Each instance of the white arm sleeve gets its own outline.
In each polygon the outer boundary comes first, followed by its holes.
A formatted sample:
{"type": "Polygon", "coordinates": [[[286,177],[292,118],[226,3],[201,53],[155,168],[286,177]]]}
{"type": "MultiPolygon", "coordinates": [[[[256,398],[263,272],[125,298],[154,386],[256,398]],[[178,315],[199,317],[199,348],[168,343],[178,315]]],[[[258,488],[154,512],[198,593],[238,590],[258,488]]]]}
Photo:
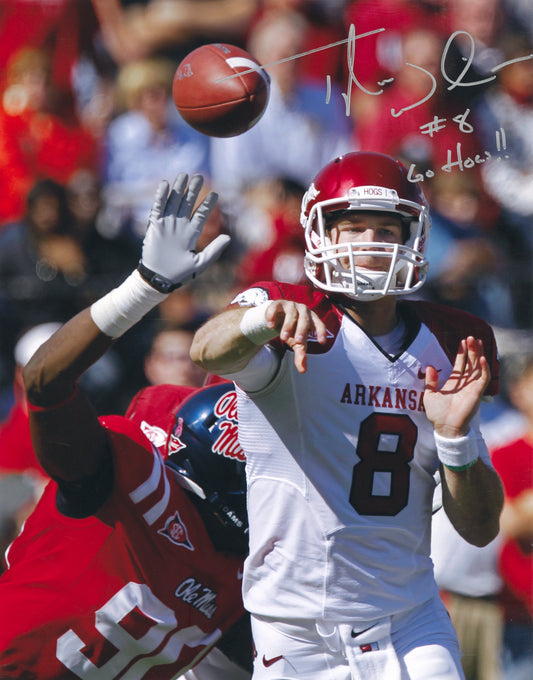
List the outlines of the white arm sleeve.
{"type": "Polygon", "coordinates": [[[225,374],[220,374],[220,377],[235,381],[245,392],[256,392],[267,386],[271,382],[278,370],[281,359],[275,350],[270,345],[264,345],[252,358],[245,367],[237,371],[225,374]]]}

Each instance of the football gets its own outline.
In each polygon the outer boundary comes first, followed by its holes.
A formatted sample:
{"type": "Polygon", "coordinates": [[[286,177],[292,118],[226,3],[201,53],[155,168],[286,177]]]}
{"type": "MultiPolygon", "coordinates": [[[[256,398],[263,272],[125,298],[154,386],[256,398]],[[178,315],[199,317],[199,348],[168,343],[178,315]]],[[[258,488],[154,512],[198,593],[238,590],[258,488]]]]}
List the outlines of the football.
{"type": "Polygon", "coordinates": [[[196,130],[206,135],[216,137],[230,137],[240,135],[254,126],[264,113],[268,102],[270,90],[270,78],[258,62],[244,49],[228,44],[213,43],[203,45],[189,53],[180,63],[175,73],[173,81],[173,97],[176,108],[186,122],[196,130]]]}

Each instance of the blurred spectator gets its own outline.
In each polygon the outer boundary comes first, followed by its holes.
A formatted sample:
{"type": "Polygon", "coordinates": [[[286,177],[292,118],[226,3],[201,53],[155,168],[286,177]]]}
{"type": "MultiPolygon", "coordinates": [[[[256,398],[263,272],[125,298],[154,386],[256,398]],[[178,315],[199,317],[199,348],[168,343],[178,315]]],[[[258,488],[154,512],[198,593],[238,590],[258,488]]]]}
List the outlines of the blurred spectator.
{"type": "MultiPolygon", "coordinates": [[[[129,271],[137,265],[138,254],[121,243],[104,237],[97,231],[96,222],[98,217],[99,195],[98,183],[93,173],[79,171],[72,178],[67,188],[49,179],[37,182],[28,195],[26,216],[23,220],[6,226],[0,236],[0,321],[2,325],[1,348],[4,366],[11,357],[16,338],[29,327],[52,320],[62,322],[89,304],[111,285],[118,285],[129,271]]],[[[96,364],[88,373],[87,381],[91,381],[97,403],[105,410],[105,401],[115,392],[120,371],[118,356],[132,351],[121,343],[116,343],[113,351],[106,356],[106,375],[101,375],[102,364],[96,364]]],[[[9,371],[4,371],[4,387],[11,382],[12,377],[9,371]]]]}
{"type": "Polygon", "coordinates": [[[244,232],[248,223],[254,222],[261,226],[261,232],[257,236],[257,242],[253,245],[249,242],[248,248],[242,258],[237,271],[237,277],[241,289],[256,281],[267,280],[277,280],[297,284],[306,284],[308,280],[304,272],[303,259],[305,248],[304,231],[300,222],[300,210],[302,198],[306,189],[301,184],[281,178],[257,184],[245,197],[253,203],[237,219],[237,230],[244,232]],[[259,217],[257,211],[262,211],[259,217]]]}
{"type": "Polygon", "coordinates": [[[514,293],[511,274],[514,261],[509,258],[505,232],[500,235],[485,212],[487,201],[475,180],[475,175],[468,173],[454,173],[438,172],[432,180],[428,196],[432,209],[432,227],[428,245],[428,257],[431,264],[427,282],[423,295],[438,302],[466,310],[483,318],[492,324],[507,327],[516,326],[512,298],[514,293]]]}
{"type": "Polygon", "coordinates": [[[160,314],[160,318],[167,324],[173,324],[177,326],[186,326],[199,324],[208,319],[208,312],[203,306],[199,304],[196,296],[190,288],[191,284],[189,281],[188,288],[183,287],[174,291],[161,303],[162,307],[160,314]]]}
{"type": "Polygon", "coordinates": [[[51,60],[51,77],[56,93],[56,104],[61,114],[68,117],[73,115],[80,103],[77,99],[79,84],[77,80],[80,73],[80,67],[86,71],[90,63],[95,70],[100,59],[94,40],[97,24],[96,18],[90,0],[2,0],[0,16],[0,73],[5,74],[8,63],[12,56],[24,48],[35,48],[48,50],[51,60]]]}
{"type": "Polygon", "coordinates": [[[505,585],[502,599],[506,619],[504,635],[504,662],[505,680],[529,680],[533,675],[533,347],[530,351],[516,356],[513,362],[508,362],[504,376],[511,402],[525,417],[527,422],[527,431],[518,438],[492,452],[493,463],[503,481],[506,499],[501,519],[501,532],[505,540],[500,556],[500,572],[505,585]]]}
{"type": "Polygon", "coordinates": [[[144,372],[149,385],[171,384],[198,387],[203,386],[206,375],[205,371],[192,362],[189,353],[196,326],[186,326],[182,327],[164,323],[159,325],[144,361],[144,372]]]}
{"type": "Polygon", "coordinates": [[[152,58],[130,63],[121,69],[118,76],[117,89],[119,108],[123,111],[109,125],[106,141],[104,200],[107,213],[106,219],[129,233],[138,245],[144,234],[154,192],[163,172],[171,177],[181,171],[206,174],[208,167],[208,139],[194,130],[181,119],[173,103],[171,91],[175,67],[169,60],[152,58]]]}
{"type": "Polygon", "coordinates": [[[379,90],[378,82],[395,76],[403,65],[402,46],[403,37],[415,29],[424,28],[444,36],[448,28],[448,12],[449,0],[348,0],[344,12],[344,24],[347,35],[350,25],[354,26],[356,35],[384,29],[372,35],[356,40],[354,47],[355,66],[355,75],[362,85],[372,91],[379,90]]]}
{"type": "Polygon", "coordinates": [[[238,42],[243,39],[248,23],[258,4],[257,0],[93,0],[92,1],[101,29],[102,41],[115,62],[121,65],[156,55],[170,57],[175,63],[175,68],[178,62],[188,51],[205,42],[238,42]]]}
{"type": "MultiPolygon", "coordinates": [[[[502,592],[503,582],[500,570],[499,558],[504,539],[502,533],[483,549],[467,544],[455,531],[440,506],[440,487],[437,488],[432,527],[431,556],[435,566],[435,577],[459,638],[463,655],[462,662],[466,680],[510,680],[515,676],[503,674],[505,609],[502,603],[502,592]]],[[[501,360],[501,394],[482,402],[480,410],[480,428],[490,452],[505,446],[519,437],[526,436],[528,424],[522,412],[515,407],[509,397],[509,368],[515,356],[521,356],[532,349],[532,337],[529,331],[494,328],[501,360]]]]}
{"type": "Polygon", "coordinates": [[[0,475],[11,473],[30,475],[43,485],[49,478],[38,462],[33,449],[30,435],[27,405],[22,376],[23,368],[37,349],[62,325],[57,322],[48,322],[31,327],[22,334],[15,345],[14,356],[13,404],[7,416],[0,424],[0,475]]]}
{"type": "Polygon", "coordinates": [[[502,680],[502,664],[504,619],[499,599],[501,580],[498,570],[498,556],[502,540],[498,537],[482,549],[469,544],[461,538],[451,524],[443,510],[439,509],[433,516],[431,554],[434,565],[435,578],[457,634],[462,654],[462,664],[466,680],[502,680]]]}
{"type": "Polygon", "coordinates": [[[533,53],[533,43],[523,33],[506,32],[501,36],[499,44],[504,61],[519,60],[504,67],[498,72],[496,80],[480,102],[476,110],[476,120],[485,145],[488,151],[497,156],[503,156],[505,162],[498,162],[499,158],[486,162],[483,167],[483,178],[488,189],[508,213],[512,214],[517,221],[522,216],[528,219],[533,213],[533,199],[528,190],[532,176],[533,144],[531,131],[533,130],[533,58],[522,59],[533,53]],[[503,128],[505,137],[500,134],[503,128]]]}
{"type": "Polygon", "coordinates": [[[248,34],[253,31],[256,24],[264,19],[266,15],[270,13],[275,14],[284,11],[292,11],[303,16],[307,22],[307,29],[303,38],[301,52],[304,56],[299,59],[299,67],[301,78],[307,81],[316,81],[324,88],[328,76],[338,85],[344,82],[345,48],[332,48],[328,46],[346,39],[346,33],[342,19],[342,13],[346,0],[262,0],[258,3],[258,10],[250,23],[248,34]]]}
{"type": "Polygon", "coordinates": [[[502,0],[502,2],[509,20],[510,27],[514,29],[523,30],[527,32],[531,40],[533,40],[533,6],[529,0],[502,0]]]}
{"type": "Polygon", "coordinates": [[[106,223],[103,208],[102,187],[100,178],[94,171],[81,169],[72,176],[66,187],[69,212],[69,233],[79,245],[84,255],[84,279],[80,289],[80,308],[87,306],[100,297],[108,290],[118,285],[137,264],[139,257],[138,247],[119,234],[115,234],[116,225],[106,223]]]}
{"type": "Polygon", "coordinates": [[[48,177],[60,182],[66,182],[75,170],[81,167],[96,167],[99,155],[99,148],[93,136],[79,125],[75,118],[63,116],[58,104],[57,91],[51,79],[51,59],[48,51],[31,48],[25,48],[15,53],[8,62],[1,94],[0,117],[0,183],[5,188],[0,197],[0,224],[21,218],[27,193],[36,180],[48,177]]]}
{"type": "Polygon", "coordinates": [[[461,75],[461,85],[448,90],[448,98],[461,106],[472,106],[473,102],[483,93],[490,84],[493,73],[492,69],[504,61],[496,43],[502,27],[507,20],[502,0],[449,0],[448,16],[449,20],[449,35],[458,33],[448,48],[445,64],[447,77],[454,81],[461,75]],[[472,60],[464,74],[465,62],[472,60]]]}
{"type": "MultiPolygon", "coordinates": [[[[263,116],[253,128],[240,136],[225,139],[213,138],[211,144],[213,185],[220,193],[224,208],[233,217],[240,211],[242,192],[257,182],[283,176],[307,187],[312,178],[312,168],[321,166],[338,155],[351,149],[351,127],[341,95],[332,84],[331,100],[326,101],[325,84],[303,79],[300,72],[301,59],[289,59],[281,63],[269,66],[267,70],[271,77],[271,90],[269,103],[263,116]]],[[[273,63],[301,53],[309,23],[302,15],[291,11],[268,12],[252,29],[246,47],[261,64],[273,63]]]]}
{"type": "MultiPolygon", "coordinates": [[[[476,124],[482,136],[484,148],[494,156],[482,165],[482,177],[486,191],[501,206],[503,223],[510,237],[514,238],[516,245],[514,252],[515,269],[514,274],[521,304],[521,326],[531,326],[533,319],[530,302],[532,292],[531,259],[533,252],[533,199],[531,189],[533,178],[533,58],[519,60],[499,70],[497,80],[476,107],[476,124]]],[[[533,42],[521,32],[503,33],[499,45],[505,62],[533,54],[533,42]]]]}
{"type": "Polygon", "coordinates": [[[51,322],[28,329],[17,341],[14,352],[14,381],[12,387],[12,403],[8,413],[0,415],[0,574],[3,570],[3,556],[6,549],[18,534],[22,524],[31,512],[39,498],[49,478],[38,462],[33,449],[30,434],[27,406],[22,377],[22,369],[35,351],[44,342],[59,328],[60,323],[51,322]]]}
{"type": "Polygon", "coordinates": [[[77,286],[83,273],[84,255],[80,247],[68,233],[69,215],[65,188],[51,179],[36,182],[27,197],[27,209],[24,219],[6,226],[0,234],[0,314],[2,326],[3,350],[12,355],[14,338],[26,328],[39,323],[51,320],[63,321],[77,311],[77,286]]]}
{"type": "MultiPolygon", "coordinates": [[[[441,35],[431,28],[416,28],[405,33],[400,44],[402,61],[394,77],[394,81],[384,88],[383,94],[373,97],[367,94],[359,94],[359,98],[375,99],[371,106],[354,110],[360,115],[354,121],[356,143],[361,149],[378,151],[395,156],[406,156],[421,160],[434,169],[440,168],[450,160],[455,160],[457,143],[461,144],[463,158],[467,157],[479,151],[479,141],[466,113],[465,122],[462,126],[454,118],[465,114],[467,107],[460,108],[445,89],[446,84],[440,73],[441,58],[445,42],[441,35]],[[434,86],[434,93],[428,98],[434,86]]],[[[455,166],[453,172],[460,172],[455,166]]]]}

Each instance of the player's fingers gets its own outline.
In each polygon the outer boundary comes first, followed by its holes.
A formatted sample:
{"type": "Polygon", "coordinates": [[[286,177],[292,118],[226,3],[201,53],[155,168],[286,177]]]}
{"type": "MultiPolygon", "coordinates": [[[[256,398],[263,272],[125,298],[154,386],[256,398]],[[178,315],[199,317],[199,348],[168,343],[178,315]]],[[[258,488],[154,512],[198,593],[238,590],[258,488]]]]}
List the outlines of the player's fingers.
{"type": "Polygon", "coordinates": [[[310,331],[314,326],[312,314],[308,308],[304,308],[303,310],[299,310],[294,335],[295,342],[306,347],[310,331]]]}
{"type": "Polygon", "coordinates": [[[489,364],[485,356],[484,355],[480,357],[481,375],[481,380],[485,388],[490,383],[491,374],[489,364]]]}
{"type": "Polygon", "coordinates": [[[454,363],[452,372],[452,376],[457,377],[462,375],[465,369],[467,360],[467,343],[466,339],[462,339],[459,346],[454,363]]]}
{"type": "Polygon", "coordinates": [[[472,369],[473,370],[477,370],[481,372],[481,366],[480,359],[484,356],[483,349],[483,345],[482,341],[471,336],[467,337],[468,362],[472,369]]]}
{"type": "Polygon", "coordinates": [[[285,342],[290,338],[294,336],[294,332],[298,319],[298,314],[296,305],[292,303],[290,304],[282,304],[280,305],[271,306],[266,310],[267,319],[269,315],[274,317],[276,321],[276,325],[281,322],[280,335],[280,339],[285,342]]]}
{"type": "Polygon", "coordinates": [[[430,365],[425,368],[425,389],[431,392],[437,391],[438,385],[438,371],[432,366],[430,365]]]}
{"type": "Polygon", "coordinates": [[[297,342],[292,338],[290,338],[287,343],[289,347],[293,350],[294,354],[294,363],[296,368],[299,373],[305,373],[307,369],[307,357],[306,344],[304,344],[297,342]]]}
{"type": "Polygon", "coordinates": [[[325,343],[327,339],[327,331],[325,323],[320,319],[316,313],[311,312],[311,318],[313,325],[314,330],[316,334],[317,341],[321,344],[325,343]]]}
{"type": "Polygon", "coordinates": [[[483,389],[487,386],[490,380],[490,367],[484,353],[483,343],[481,339],[477,339],[471,336],[467,337],[468,355],[468,362],[471,369],[472,376],[479,381],[483,385],[483,389]]]}

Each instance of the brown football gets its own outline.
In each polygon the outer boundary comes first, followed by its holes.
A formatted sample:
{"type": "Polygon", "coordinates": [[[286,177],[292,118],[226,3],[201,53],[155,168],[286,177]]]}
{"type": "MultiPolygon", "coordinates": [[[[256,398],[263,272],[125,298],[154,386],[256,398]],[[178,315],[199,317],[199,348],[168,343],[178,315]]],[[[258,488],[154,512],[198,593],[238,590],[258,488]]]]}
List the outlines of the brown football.
{"type": "Polygon", "coordinates": [[[186,122],[195,129],[207,135],[217,137],[232,137],[243,133],[255,125],[264,113],[268,102],[270,87],[270,78],[258,62],[244,49],[228,44],[213,43],[203,45],[189,53],[181,62],[176,71],[173,82],[173,97],[176,108],[186,122]]]}

